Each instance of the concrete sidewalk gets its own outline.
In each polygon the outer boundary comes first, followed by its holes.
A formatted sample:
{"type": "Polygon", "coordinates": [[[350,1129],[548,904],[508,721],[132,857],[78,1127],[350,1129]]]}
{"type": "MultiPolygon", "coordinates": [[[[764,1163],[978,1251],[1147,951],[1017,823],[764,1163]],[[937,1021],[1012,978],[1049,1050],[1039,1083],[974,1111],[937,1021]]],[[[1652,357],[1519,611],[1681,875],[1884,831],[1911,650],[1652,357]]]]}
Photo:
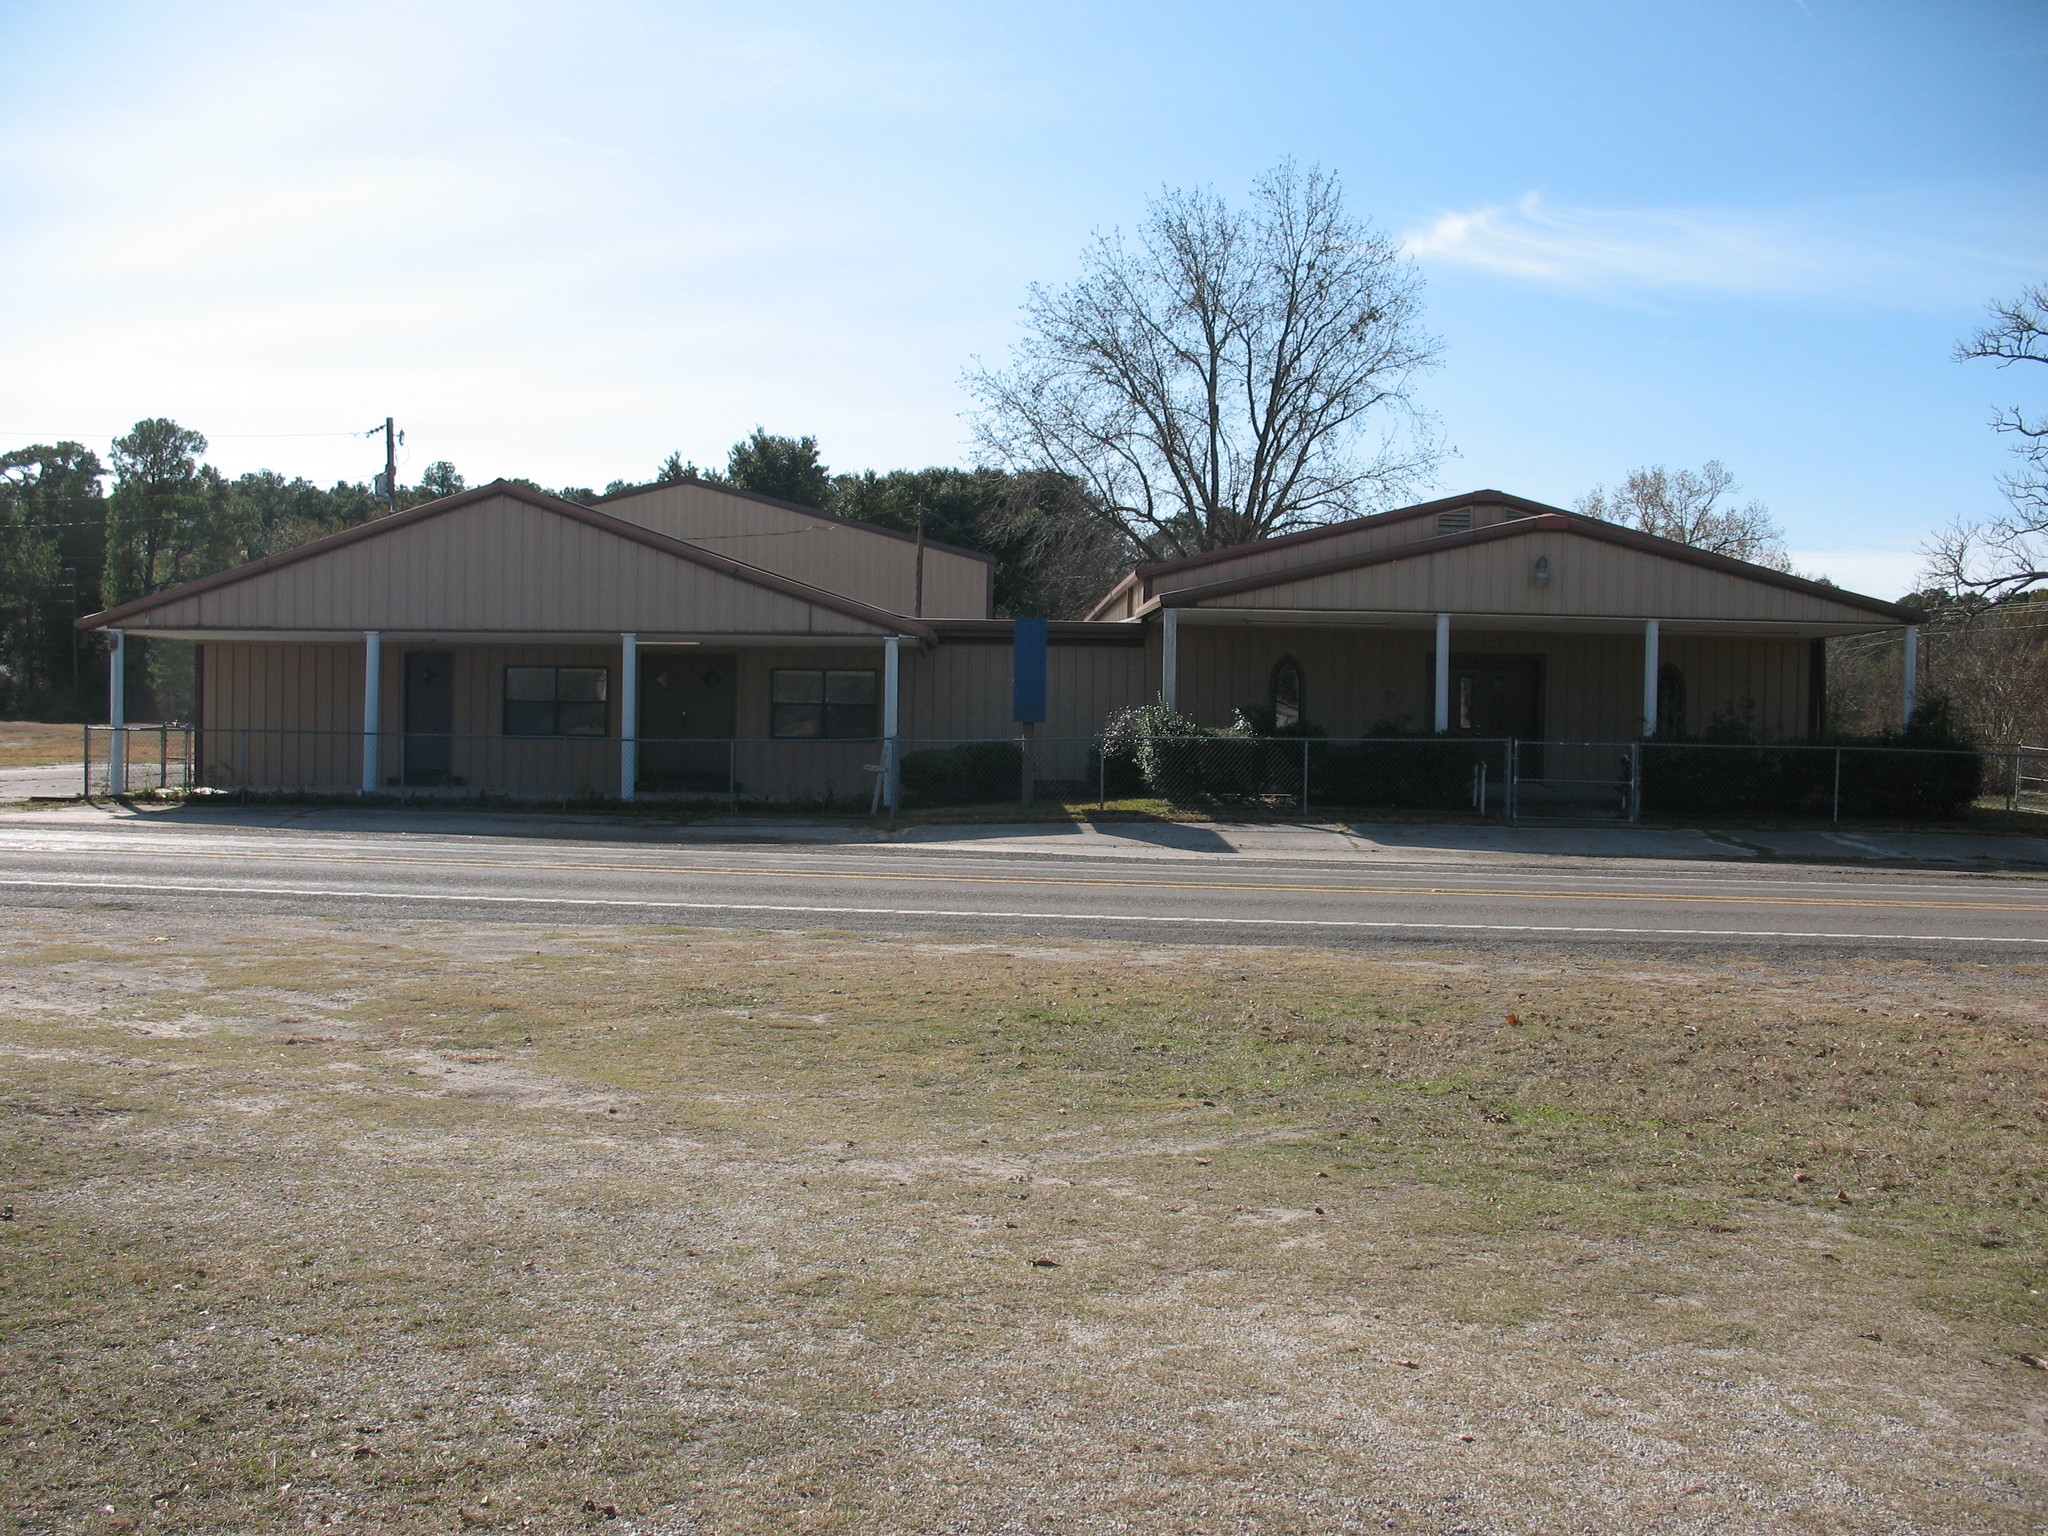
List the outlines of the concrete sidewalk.
{"type": "Polygon", "coordinates": [[[1006,853],[1251,857],[1325,861],[1483,864],[1537,860],[1736,861],[1781,860],[1816,863],[1919,864],[1984,868],[2048,867],[2048,838],[1967,833],[1704,830],[1643,827],[1522,827],[1490,824],[1426,825],[1361,823],[1252,824],[1110,823],[1067,826],[927,826],[898,831],[886,840],[954,850],[997,848],[1006,853]]]}
{"type": "Polygon", "coordinates": [[[934,824],[884,830],[864,823],[723,816],[681,824],[637,817],[454,810],[188,806],[131,808],[98,801],[0,812],[0,829],[10,824],[69,829],[287,829],[317,834],[417,834],[683,846],[735,845],[895,849],[1090,859],[1464,866],[1530,866],[1658,862],[1788,863],[2024,871],[2048,871],[2048,838],[1997,833],[1725,830],[1616,826],[1540,827],[1481,824],[1155,822],[934,824]]]}

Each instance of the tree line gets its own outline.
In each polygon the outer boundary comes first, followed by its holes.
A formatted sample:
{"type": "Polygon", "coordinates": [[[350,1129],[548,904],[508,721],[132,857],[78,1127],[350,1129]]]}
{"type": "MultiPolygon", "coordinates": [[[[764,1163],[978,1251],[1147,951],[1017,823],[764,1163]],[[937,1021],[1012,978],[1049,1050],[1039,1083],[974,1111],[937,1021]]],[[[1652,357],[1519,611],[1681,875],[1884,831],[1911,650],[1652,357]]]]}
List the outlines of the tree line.
{"type": "MultiPolygon", "coordinates": [[[[327,487],[265,469],[230,478],[205,461],[206,436],[167,418],[151,418],[114,440],[106,460],[76,441],[34,445],[0,454],[0,718],[90,719],[105,707],[104,641],[74,629],[76,618],[372,520],[391,508],[369,483],[343,481],[327,487]]],[[[646,480],[613,480],[603,488],[530,486],[585,504],[648,484],[696,478],[809,506],[990,554],[997,559],[995,599],[999,614],[1068,614],[1083,611],[1114,579],[1126,552],[1088,512],[1083,490],[1058,472],[946,467],[834,474],[821,460],[815,437],[777,435],[758,429],[732,447],[722,468],[700,468],[673,454],[646,480]]],[[[151,645],[138,635],[140,660],[130,678],[134,718],[190,713],[189,661],[174,644],[151,645]]],[[[438,461],[395,493],[400,510],[460,492],[467,484],[452,462],[438,461]]]]}

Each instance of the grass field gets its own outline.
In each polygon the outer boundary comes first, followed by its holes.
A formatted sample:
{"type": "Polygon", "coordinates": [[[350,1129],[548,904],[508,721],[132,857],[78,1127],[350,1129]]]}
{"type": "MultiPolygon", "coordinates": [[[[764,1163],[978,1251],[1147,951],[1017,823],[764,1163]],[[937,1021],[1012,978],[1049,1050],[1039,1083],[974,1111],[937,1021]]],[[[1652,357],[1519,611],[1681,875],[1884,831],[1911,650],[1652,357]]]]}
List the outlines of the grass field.
{"type": "Polygon", "coordinates": [[[1385,950],[1363,953],[441,924],[372,927],[283,917],[222,924],[102,907],[17,913],[0,946],[5,1527],[19,1531],[1113,1533],[2038,1532],[2043,1518],[2048,1321],[2041,1212],[2048,966],[1863,959],[1807,965],[1385,950]]]}
{"type": "Polygon", "coordinates": [[[76,724],[52,724],[22,721],[0,721],[0,768],[39,766],[78,762],[81,756],[83,727],[76,724]]]}

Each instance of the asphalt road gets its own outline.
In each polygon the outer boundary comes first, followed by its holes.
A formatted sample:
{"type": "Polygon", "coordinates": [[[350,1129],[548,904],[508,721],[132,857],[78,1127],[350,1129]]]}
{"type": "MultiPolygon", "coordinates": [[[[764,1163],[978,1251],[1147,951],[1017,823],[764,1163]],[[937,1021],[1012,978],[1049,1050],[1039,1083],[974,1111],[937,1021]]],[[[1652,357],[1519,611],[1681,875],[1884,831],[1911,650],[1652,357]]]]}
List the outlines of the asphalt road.
{"type": "Polygon", "coordinates": [[[324,831],[148,822],[136,818],[89,825],[0,825],[0,899],[20,909],[117,903],[139,910],[320,914],[369,921],[410,918],[1103,937],[1140,940],[1361,946],[1392,941],[1577,947],[1913,950],[1980,959],[2048,956],[2048,881],[1977,874],[1625,860],[1603,868],[1451,865],[1420,858],[1370,867],[1234,854],[1172,860],[898,846],[785,847],[747,843],[683,846],[579,838],[324,831]]]}

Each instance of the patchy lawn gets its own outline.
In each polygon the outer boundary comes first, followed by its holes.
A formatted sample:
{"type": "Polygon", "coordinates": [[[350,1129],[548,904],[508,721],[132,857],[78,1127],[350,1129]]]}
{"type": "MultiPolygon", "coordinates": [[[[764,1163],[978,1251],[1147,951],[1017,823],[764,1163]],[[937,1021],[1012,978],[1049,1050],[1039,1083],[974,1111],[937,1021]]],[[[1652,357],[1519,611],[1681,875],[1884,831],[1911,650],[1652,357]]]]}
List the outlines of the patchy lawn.
{"type": "Polygon", "coordinates": [[[383,928],[277,917],[222,924],[93,908],[19,913],[1,941],[1,1430],[10,1464],[5,1528],[24,1532],[561,1531],[784,1533],[2006,1532],[2040,1528],[2048,1324],[2041,1213],[2048,967],[1863,960],[1802,966],[1384,950],[1370,954],[415,923],[383,928]]]}
{"type": "Polygon", "coordinates": [[[0,768],[41,766],[80,762],[84,727],[77,724],[51,724],[21,721],[0,721],[0,768]]]}

